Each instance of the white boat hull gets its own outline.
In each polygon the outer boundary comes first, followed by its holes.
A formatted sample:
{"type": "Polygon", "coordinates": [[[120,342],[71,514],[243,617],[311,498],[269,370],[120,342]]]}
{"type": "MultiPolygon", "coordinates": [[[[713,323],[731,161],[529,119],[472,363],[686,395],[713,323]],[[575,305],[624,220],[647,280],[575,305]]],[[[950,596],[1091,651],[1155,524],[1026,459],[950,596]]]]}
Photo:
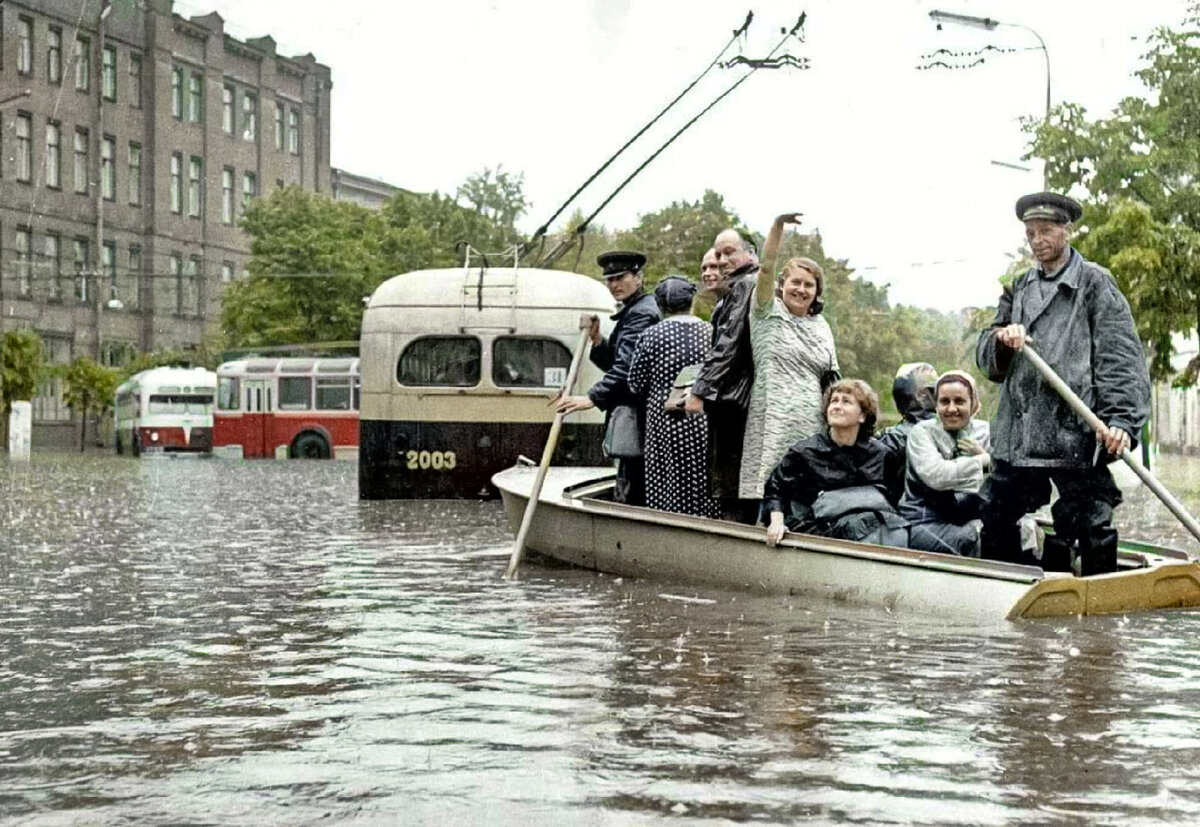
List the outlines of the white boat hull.
{"type": "MultiPolygon", "coordinates": [[[[989,620],[1121,612],[1200,606],[1200,563],[1141,554],[1146,567],[1090,578],[1043,572],[1040,568],[870,545],[807,535],[788,534],[777,548],[766,547],[764,528],[622,505],[593,497],[611,486],[611,468],[553,468],[548,471],[526,544],[528,549],[572,565],[618,575],[826,599],[884,607],[890,611],[944,614],[955,618],[989,620]]],[[[537,469],[517,466],[493,476],[514,532],[522,520],[537,469]]]]}

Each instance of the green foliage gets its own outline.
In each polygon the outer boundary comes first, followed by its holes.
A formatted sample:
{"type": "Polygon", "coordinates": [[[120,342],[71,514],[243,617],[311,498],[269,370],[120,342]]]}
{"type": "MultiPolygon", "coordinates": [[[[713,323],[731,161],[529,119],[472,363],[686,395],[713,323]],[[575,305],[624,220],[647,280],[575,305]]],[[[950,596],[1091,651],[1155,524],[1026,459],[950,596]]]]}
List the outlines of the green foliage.
{"type": "Polygon", "coordinates": [[[514,232],[515,222],[527,212],[530,205],[523,195],[524,174],[511,175],[503,170],[499,164],[494,171],[488,168],[469,176],[456,192],[456,200],[462,199],[479,215],[495,226],[514,232]]]}
{"type": "Polygon", "coordinates": [[[26,330],[12,330],[6,332],[0,342],[0,395],[5,422],[11,410],[13,401],[31,400],[36,392],[43,368],[44,356],[42,341],[36,333],[26,330]]]}
{"type": "MultiPolygon", "coordinates": [[[[706,190],[701,198],[695,202],[677,201],[658,211],[642,214],[636,227],[617,234],[616,248],[643,252],[648,258],[646,270],[647,284],[654,285],[665,275],[682,274],[694,280],[698,278],[702,256],[711,246],[718,233],[726,228],[743,226],[741,220],[724,202],[723,196],[712,190],[706,190]]],[[[587,264],[598,273],[593,256],[587,264]]],[[[590,273],[590,268],[579,272],[590,273]]]]}
{"type": "Polygon", "coordinates": [[[102,365],[88,357],[79,357],[64,369],[60,369],[64,381],[63,400],[81,419],[84,427],[81,431],[80,452],[84,450],[86,431],[86,425],[89,414],[95,414],[97,419],[109,410],[113,404],[115,391],[122,380],[122,374],[120,370],[102,365]]]}
{"type": "MultiPolygon", "coordinates": [[[[1153,349],[1152,376],[1161,379],[1170,374],[1171,334],[1195,331],[1200,323],[1200,259],[1195,255],[1200,224],[1200,5],[1193,4],[1180,27],[1159,28],[1151,34],[1143,68],[1136,73],[1148,90],[1146,98],[1126,97],[1108,118],[1089,120],[1083,107],[1068,102],[1054,109],[1048,122],[1028,122],[1025,127],[1032,136],[1029,155],[1047,159],[1048,185],[1063,192],[1080,185],[1088,191],[1079,250],[1113,272],[1131,304],[1141,339],[1153,349]]],[[[1196,365],[1182,376],[1184,383],[1195,381],[1196,365]]]]}
{"type": "Polygon", "coordinates": [[[220,362],[219,354],[211,348],[202,347],[197,349],[185,351],[174,349],[161,349],[146,353],[135,354],[131,360],[121,367],[120,374],[123,380],[137,373],[157,367],[170,366],[215,368],[220,362]]]}

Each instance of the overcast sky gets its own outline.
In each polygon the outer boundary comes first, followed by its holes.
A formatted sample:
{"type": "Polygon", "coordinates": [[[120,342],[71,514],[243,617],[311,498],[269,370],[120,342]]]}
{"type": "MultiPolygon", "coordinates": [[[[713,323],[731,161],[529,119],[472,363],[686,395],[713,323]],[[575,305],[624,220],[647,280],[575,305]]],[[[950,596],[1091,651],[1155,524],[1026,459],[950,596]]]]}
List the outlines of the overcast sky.
{"type": "MultiPolygon", "coordinates": [[[[933,8],[988,17],[1035,28],[1048,45],[1053,102],[1081,102],[1093,117],[1108,113],[1121,97],[1142,92],[1133,73],[1154,26],[1178,24],[1187,9],[1184,0],[1102,4],[1085,0],[862,0],[711,2],[704,0],[350,0],[335,5],[321,0],[190,0],[175,3],[180,15],[220,12],[232,36],[274,35],[283,54],[311,53],[333,70],[332,165],[417,191],[452,191],[471,172],[496,164],[523,174],[532,207],[524,229],[533,230],[602,162],[709,63],[752,7],[756,18],[741,48],[748,57],[765,56],[802,9],[808,12],[804,43],[790,41],[782,51],[812,61],[810,70],[761,70],[683,135],[599,215],[608,227],[631,227],[640,214],[715,188],[752,228],[765,233],[776,213],[803,211],[808,229],[820,229],[827,254],[846,259],[863,277],[889,285],[892,301],[947,310],[995,303],[999,275],[1023,240],[1012,204],[1021,194],[1042,189],[1040,164],[1019,161],[1026,142],[1017,119],[1044,113],[1046,68],[1034,34],[1007,26],[991,32],[954,26],[938,31],[927,15],[933,8]],[[916,69],[933,50],[972,51],[989,45],[1020,51],[987,54],[983,65],[955,71],[916,69]],[[1028,172],[992,163],[1026,163],[1028,172]]],[[[639,162],[742,73],[716,70],[582,196],[578,205],[589,213],[639,162]]]]}

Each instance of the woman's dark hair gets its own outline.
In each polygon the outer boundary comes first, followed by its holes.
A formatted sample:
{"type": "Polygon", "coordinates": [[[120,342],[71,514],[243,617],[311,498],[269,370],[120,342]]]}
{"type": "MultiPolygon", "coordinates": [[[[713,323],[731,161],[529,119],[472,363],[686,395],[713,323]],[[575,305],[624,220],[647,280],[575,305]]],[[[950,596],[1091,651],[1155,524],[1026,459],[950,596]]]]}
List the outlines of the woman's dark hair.
{"type": "Polygon", "coordinates": [[[849,393],[855,399],[863,414],[864,420],[860,425],[858,436],[858,441],[863,441],[873,435],[879,411],[878,396],[867,382],[857,379],[841,379],[829,386],[824,392],[821,412],[823,421],[828,428],[827,412],[833,393],[839,391],[849,393]]]}
{"type": "Polygon", "coordinates": [[[698,288],[683,276],[675,275],[666,278],[659,282],[654,291],[656,302],[663,314],[667,315],[683,313],[689,311],[698,288]]]}
{"type": "Polygon", "coordinates": [[[808,311],[808,315],[819,315],[825,306],[822,297],[824,286],[824,272],[818,263],[808,257],[794,257],[785,263],[776,281],[777,285],[777,290],[781,290],[783,282],[796,270],[801,270],[811,275],[816,283],[816,293],[808,311]]]}

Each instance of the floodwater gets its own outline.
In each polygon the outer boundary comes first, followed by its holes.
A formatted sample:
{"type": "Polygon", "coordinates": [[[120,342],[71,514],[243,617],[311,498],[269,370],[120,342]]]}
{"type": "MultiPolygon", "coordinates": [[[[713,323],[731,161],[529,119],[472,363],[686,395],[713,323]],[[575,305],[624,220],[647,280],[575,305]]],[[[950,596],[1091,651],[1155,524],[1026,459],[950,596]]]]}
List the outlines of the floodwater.
{"type": "MultiPolygon", "coordinates": [[[[680,823],[1140,824],[1200,822],[1200,614],[1177,613],[975,626],[804,601],[615,579],[588,572],[526,565],[517,583],[500,579],[511,542],[497,503],[358,502],[354,464],[331,462],[220,462],[42,454],[23,467],[0,462],[0,820],[7,824],[163,824],[362,823],[531,825],[680,823]]],[[[1134,492],[1122,513],[1142,537],[1185,543],[1168,514],[1144,492],[1134,492]]],[[[1168,458],[1161,472],[1185,500],[1200,506],[1200,464],[1168,458]]]]}

